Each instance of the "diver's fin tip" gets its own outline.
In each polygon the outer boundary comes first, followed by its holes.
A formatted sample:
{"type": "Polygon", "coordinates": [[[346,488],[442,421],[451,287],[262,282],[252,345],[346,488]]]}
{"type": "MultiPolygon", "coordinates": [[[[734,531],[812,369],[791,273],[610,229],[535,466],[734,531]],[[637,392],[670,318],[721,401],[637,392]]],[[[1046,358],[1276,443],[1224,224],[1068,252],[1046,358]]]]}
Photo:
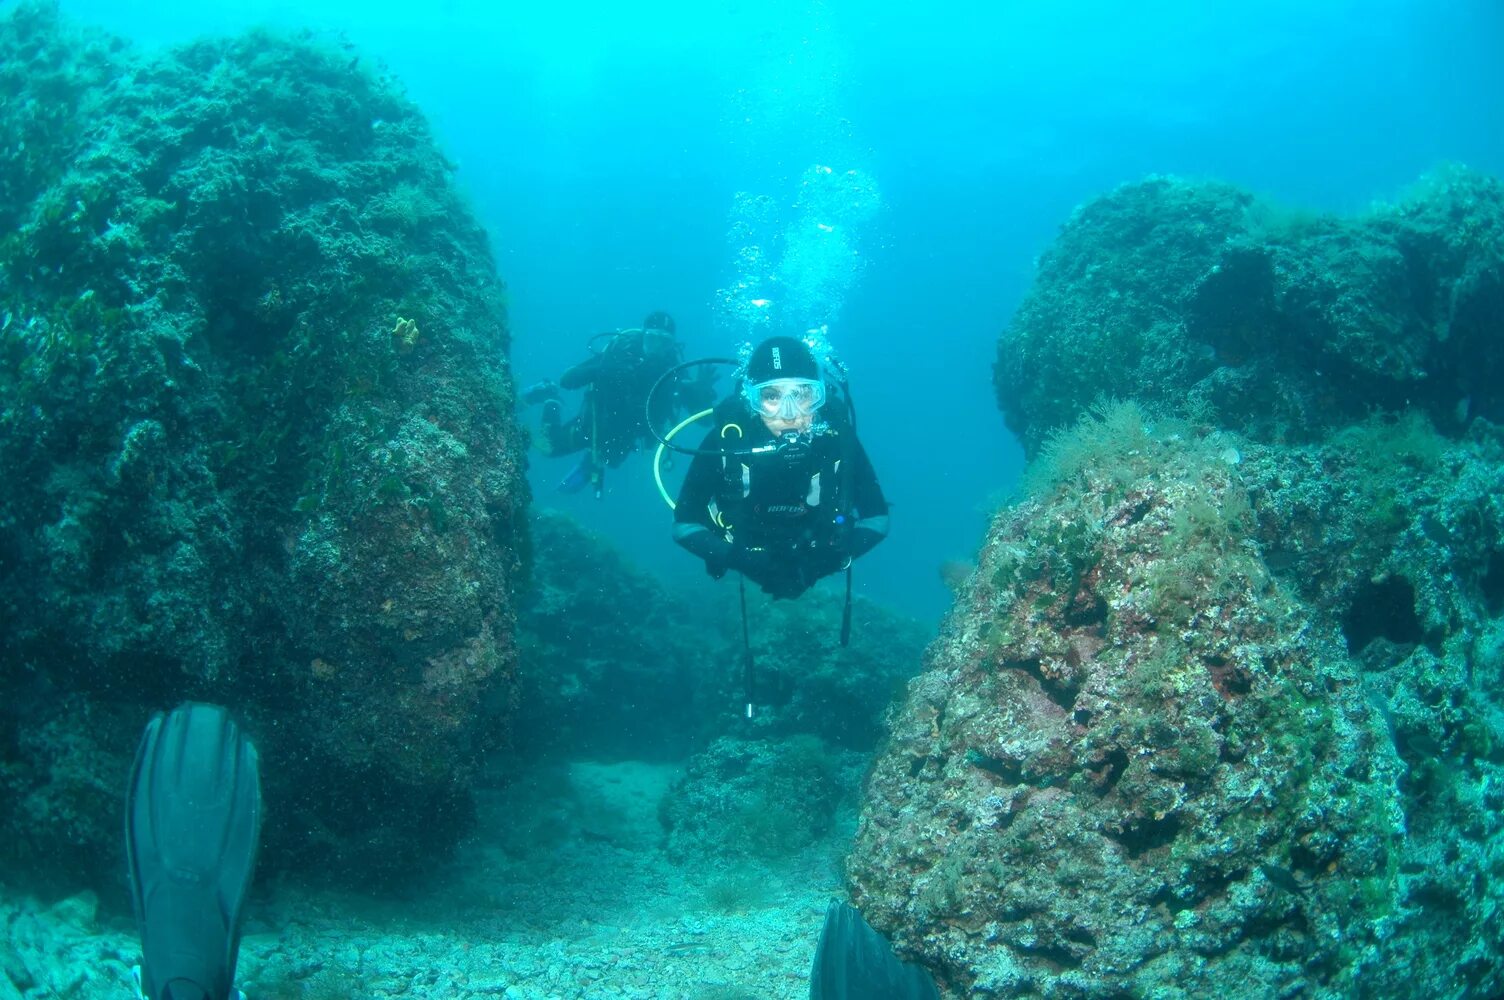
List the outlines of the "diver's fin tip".
{"type": "Polygon", "coordinates": [[[886,939],[868,924],[857,909],[840,900],[832,900],[828,907],[810,976],[810,1000],[939,1000],[939,994],[929,973],[920,966],[902,961],[895,955],[886,939]]]}
{"type": "Polygon", "coordinates": [[[141,936],[143,959],[140,973],[145,996],[154,995],[174,981],[193,984],[212,996],[230,996],[244,900],[254,872],[261,818],[259,760],[254,746],[222,706],[188,702],[168,713],[157,713],[146,726],[132,768],[126,811],[126,845],[132,896],[141,936]]]}

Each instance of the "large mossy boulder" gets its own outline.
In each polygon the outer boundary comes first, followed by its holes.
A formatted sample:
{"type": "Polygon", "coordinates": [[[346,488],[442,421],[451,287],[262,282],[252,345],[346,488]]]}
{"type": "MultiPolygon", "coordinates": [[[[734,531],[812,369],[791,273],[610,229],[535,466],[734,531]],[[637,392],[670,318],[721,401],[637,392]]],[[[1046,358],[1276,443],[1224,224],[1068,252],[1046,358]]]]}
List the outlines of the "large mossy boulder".
{"type": "MultiPolygon", "coordinates": [[[[0,677],[30,708],[0,717],[5,759],[3,802],[48,802],[49,753],[77,754],[64,729],[109,717],[86,787],[122,789],[124,765],[150,712],[186,696],[226,702],[245,720],[267,763],[269,859],[396,869],[457,836],[467,809],[465,784],[484,745],[505,730],[515,659],[513,590],[527,551],[521,432],[514,422],[504,299],[485,236],[459,197],[423,117],[393,81],[336,47],[258,32],[145,55],[67,24],[50,4],[21,4],[0,21],[0,193],[0,609],[0,677]]],[[[68,864],[115,859],[92,835],[58,838],[61,815],[5,809],[3,838],[45,846],[68,864]]]]}
{"type": "Polygon", "coordinates": [[[1102,398],[1133,398],[1154,408],[1269,442],[1311,442],[1376,410],[1392,414],[1419,407],[1443,433],[1456,437],[1475,416],[1504,423],[1504,183],[1461,168],[1446,168],[1426,178],[1397,203],[1351,219],[1289,211],[1227,184],[1158,177],[1126,185],[1079,208],[1041,259],[1034,285],[999,341],[994,382],[1007,423],[1033,455],[1053,430],[1067,427],[1102,398]]]}
{"type": "Polygon", "coordinates": [[[1481,419],[1463,443],[1438,436],[1418,413],[1398,424],[1376,420],[1326,444],[1277,448],[1170,419],[1149,420],[1135,403],[1105,407],[1050,443],[1031,467],[1026,496],[994,519],[976,571],[941,630],[874,769],[849,874],[863,912],[964,996],[1108,997],[1496,995],[1504,986],[1504,941],[1496,915],[1504,899],[1504,644],[1500,566],[1504,556],[1504,436],[1481,419]],[[1373,463],[1387,442],[1394,466],[1377,478],[1373,463]]]}

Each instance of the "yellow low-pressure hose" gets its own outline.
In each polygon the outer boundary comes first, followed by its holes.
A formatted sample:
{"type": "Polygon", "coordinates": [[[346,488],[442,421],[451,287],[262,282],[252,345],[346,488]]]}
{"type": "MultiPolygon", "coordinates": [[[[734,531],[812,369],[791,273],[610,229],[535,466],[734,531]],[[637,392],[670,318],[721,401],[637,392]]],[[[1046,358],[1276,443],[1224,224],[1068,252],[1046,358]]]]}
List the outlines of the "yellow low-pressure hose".
{"type": "Polygon", "coordinates": [[[677,505],[669,495],[663,483],[661,472],[661,459],[666,449],[667,443],[673,439],[675,435],[687,426],[700,419],[713,413],[713,408],[707,408],[684,419],[664,435],[655,452],[653,467],[655,481],[662,497],[672,511],[677,505]]]}

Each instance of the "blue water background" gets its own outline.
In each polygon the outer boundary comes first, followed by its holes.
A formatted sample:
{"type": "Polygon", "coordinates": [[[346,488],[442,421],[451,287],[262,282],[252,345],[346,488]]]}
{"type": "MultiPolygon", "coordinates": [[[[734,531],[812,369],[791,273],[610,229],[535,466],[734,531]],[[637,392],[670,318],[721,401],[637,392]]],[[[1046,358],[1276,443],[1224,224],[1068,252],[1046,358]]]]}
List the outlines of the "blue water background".
{"type": "MultiPolygon", "coordinates": [[[[492,241],[509,290],[515,369],[521,384],[557,373],[582,356],[586,337],[664,307],[677,317],[691,354],[725,354],[742,334],[715,304],[739,271],[728,229],[736,192],[764,194],[791,219],[800,179],[815,164],[862,172],[879,190],[883,209],[854,234],[866,271],[836,298],[830,336],[853,370],[863,437],[894,506],[894,535],[860,565],[859,592],[931,619],[947,605],[938,565],[974,556],[987,516],[1016,478],[1022,460],[996,409],[989,375],[997,336],[1031,280],[1033,262],[1077,203],[1153,172],[1224,179],[1299,206],[1351,212],[1396,196],[1425,170],[1449,160],[1504,176],[1504,5],[1494,0],[1118,4],[1106,0],[965,5],[775,2],[617,4],[445,2],[180,3],[175,0],[64,0],[63,10],[151,46],[262,24],[342,33],[369,64],[384,63],[431,118],[492,241]]],[[[648,568],[691,581],[698,566],[668,542],[668,517],[641,458],[612,474],[606,501],[552,492],[570,462],[534,459],[537,502],[562,507],[599,526],[648,568]]]]}

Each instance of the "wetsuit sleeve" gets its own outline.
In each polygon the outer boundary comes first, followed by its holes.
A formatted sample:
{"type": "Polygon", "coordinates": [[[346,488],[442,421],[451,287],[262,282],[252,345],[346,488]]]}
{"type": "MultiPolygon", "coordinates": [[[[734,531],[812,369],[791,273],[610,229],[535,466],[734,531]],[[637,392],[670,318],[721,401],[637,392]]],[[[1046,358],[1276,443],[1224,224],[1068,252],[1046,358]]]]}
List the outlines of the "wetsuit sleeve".
{"type": "Polygon", "coordinates": [[[859,440],[853,439],[852,458],[854,465],[852,472],[853,505],[857,518],[848,541],[849,555],[854,558],[871,550],[887,536],[889,529],[889,508],[869,458],[859,440]]]}
{"type": "Polygon", "coordinates": [[[572,390],[582,388],[596,381],[603,374],[605,355],[594,355],[567,370],[560,376],[559,383],[562,388],[572,390]]]}
{"type": "Polygon", "coordinates": [[[729,553],[730,546],[711,520],[708,506],[713,499],[720,472],[720,458],[712,452],[717,442],[716,434],[708,434],[700,447],[701,453],[694,457],[679,493],[674,513],[674,542],[707,562],[707,567],[714,560],[720,560],[723,564],[729,553]]]}

